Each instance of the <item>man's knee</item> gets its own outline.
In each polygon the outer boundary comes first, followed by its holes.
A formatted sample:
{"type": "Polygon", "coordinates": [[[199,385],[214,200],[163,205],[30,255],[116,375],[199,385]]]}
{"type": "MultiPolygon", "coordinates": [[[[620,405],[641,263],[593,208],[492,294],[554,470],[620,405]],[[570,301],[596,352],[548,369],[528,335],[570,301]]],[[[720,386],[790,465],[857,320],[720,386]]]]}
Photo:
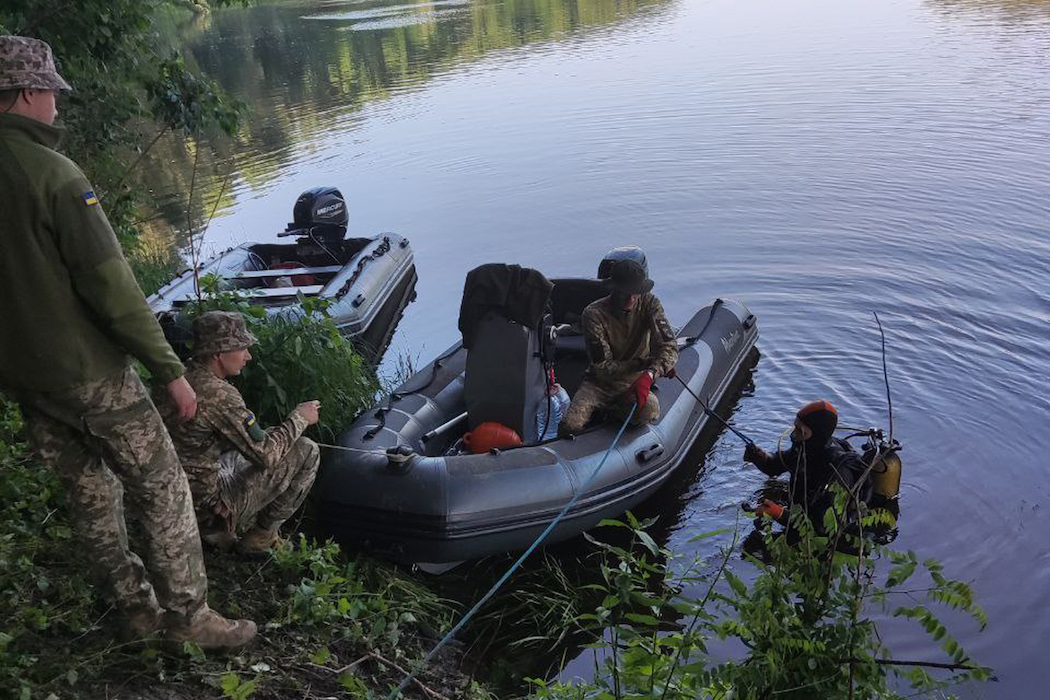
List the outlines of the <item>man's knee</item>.
{"type": "Polygon", "coordinates": [[[595,407],[588,402],[580,401],[574,399],[571,403],[564,416],[559,424],[558,433],[562,436],[579,433],[585,428],[593,413],[595,407]]]}
{"type": "Polygon", "coordinates": [[[320,450],[318,444],[310,438],[304,437],[300,437],[295,444],[295,448],[300,454],[300,465],[299,473],[303,475],[311,475],[311,482],[313,477],[317,473],[320,461],[320,450]]]}
{"type": "Polygon", "coordinates": [[[660,406],[658,398],[654,394],[650,394],[644,406],[637,410],[632,420],[632,424],[638,426],[656,422],[660,416],[660,406]]]}

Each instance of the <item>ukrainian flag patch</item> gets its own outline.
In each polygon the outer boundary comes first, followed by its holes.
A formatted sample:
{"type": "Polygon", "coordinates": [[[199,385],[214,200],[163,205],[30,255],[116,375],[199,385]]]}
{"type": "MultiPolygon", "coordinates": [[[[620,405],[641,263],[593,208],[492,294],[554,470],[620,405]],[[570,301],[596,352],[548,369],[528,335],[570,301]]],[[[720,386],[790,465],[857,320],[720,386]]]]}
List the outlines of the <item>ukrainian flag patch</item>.
{"type": "Polygon", "coordinates": [[[263,442],[266,438],[266,433],[259,425],[255,416],[250,410],[244,421],[244,425],[247,433],[251,439],[258,442],[263,442]]]}
{"type": "Polygon", "coordinates": [[[88,191],[82,194],[85,205],[90,206],[97,205],[99,201],[94,192],[92,191],[88,191]]]}

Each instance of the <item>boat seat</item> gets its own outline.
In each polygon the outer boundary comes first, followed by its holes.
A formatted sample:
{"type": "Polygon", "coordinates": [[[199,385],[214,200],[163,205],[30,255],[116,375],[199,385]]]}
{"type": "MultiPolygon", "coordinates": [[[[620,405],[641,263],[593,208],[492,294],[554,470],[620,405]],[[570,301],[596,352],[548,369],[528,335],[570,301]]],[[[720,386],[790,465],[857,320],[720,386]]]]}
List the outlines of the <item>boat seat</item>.
{"type": "Polygon", "coordinates": [[[306,267],[278,269],[272,269],[252,271],[242,271],[230,276],[229,279],[242,279],[275,278],[283,276],[315,274],[332,274],[340,271],[344,267],[339,265],[334,265],[330,266],[306,267]]]}
{"type": "Polygon", "coordinates": [[[567,357],[574,357],[587,358],[586,342],[583,335],[568,335],[560,334],[555,341],[555,360],[567,357]]]}
{"type": "Polygon", "coordinates": [[[591,303],[608,295],[608,290],[603,281],[596,279],[557,279],[551,294],[551,308],[554,324],[571,323],[578,323],[584,309],[591,303]]]}
{"type": "Polygon", "coordinates": [[[488,312],[476,325],[473,344],[468,351],[465,369],[464,397],[468,415],[468,424],[471,430],[484,422],[498,422],[514,430],[524,437],[533,427],[536,404],[545,395],[546,379],[540,355],[539,335],[536,331],[509,320],[497,312],[488,312]]]}

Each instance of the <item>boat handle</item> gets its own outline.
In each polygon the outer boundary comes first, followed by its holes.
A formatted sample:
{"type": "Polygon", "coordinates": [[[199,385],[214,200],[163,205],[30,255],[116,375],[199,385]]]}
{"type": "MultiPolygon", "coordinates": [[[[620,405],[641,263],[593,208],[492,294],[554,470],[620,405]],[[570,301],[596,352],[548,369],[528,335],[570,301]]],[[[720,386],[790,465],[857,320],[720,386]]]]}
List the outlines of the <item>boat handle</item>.
{"type": "Polygon", "coordinates": [[[365,300],[365,295],[362,293],[356,296],[352,303],[352,307],[356,308],[360,307],[365,300]]]}
{"type": "Polygon", "coordinates": [[[641,463],[645,463],[663,454],[664,450],[662,445],[655,443],[637,452],[637,458],[641,463]]]}
{"type": "Polygon", "coordinates": [[[744,329],[749,329],[755,324],[756,318],[753,314],[749,314],[745,319],[742,325],[744,329]]]}

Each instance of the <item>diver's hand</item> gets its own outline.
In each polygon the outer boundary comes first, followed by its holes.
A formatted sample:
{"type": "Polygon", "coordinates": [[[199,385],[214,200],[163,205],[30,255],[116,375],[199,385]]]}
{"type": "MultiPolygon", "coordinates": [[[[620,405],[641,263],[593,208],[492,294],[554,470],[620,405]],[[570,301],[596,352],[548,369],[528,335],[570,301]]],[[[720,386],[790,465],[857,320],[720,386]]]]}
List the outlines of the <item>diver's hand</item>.
{"type": "Polygon", "coordinates": [[[744,453],[743,458],[745,462],[748,462],[756,465],[769,459],[769,455],[764,450],[753,443],[749,443],[746,447],[744,453]]]}
{"type": "Polygon", "coordinates": [[[768,499],[763,499],[761,504],[755,508],[754,513],[757,517],[766,516],[778,521],[784,516],[785,512],[784,507],[768,499]]]}

